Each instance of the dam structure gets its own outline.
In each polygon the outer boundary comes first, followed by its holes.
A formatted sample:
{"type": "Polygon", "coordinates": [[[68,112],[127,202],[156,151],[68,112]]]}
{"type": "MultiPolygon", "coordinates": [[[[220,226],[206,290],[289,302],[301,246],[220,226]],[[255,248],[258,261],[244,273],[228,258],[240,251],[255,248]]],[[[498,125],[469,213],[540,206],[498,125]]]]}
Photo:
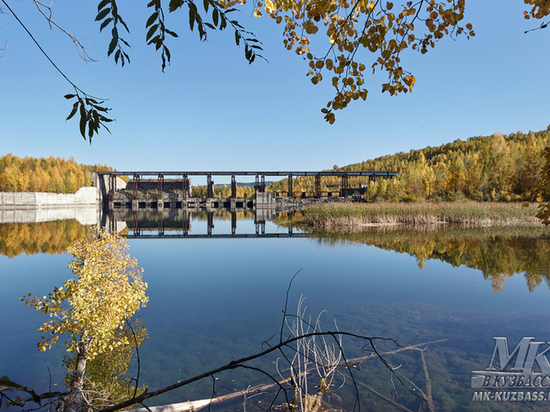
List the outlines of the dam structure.
{"type": "Polygon", "coordinates": [[[304,204],[323,202],[346,202],[363,195],[368,187],[368,182],[380,179],[390,179],[398,174],[393,171],[358,171],[354,172],[336,171],[181,171],[172,172],[159,171],[119,171],[115,172],[98,172],[94,174],[94,183],[99,193],[99,202],[108,212],[117,209],[144,210],[182,209],[214,211],[219,210],[253,210],[260,209],[283,210],[299,210],[304,204]],[[313,178],[313,190],[305,191],[296,183],[296,178],[313,178]],[[219,179],[225,180],[229,182],[225,185],[229,194],[223,197],[215,193],[217,189],[214,181],[219,179]],[[283,190],[273,191],[268,190],[269,180],[287,179],[283,190]],[[237,197],[239,185],[253,188],[253,197],[237,197]],[[202,196],[192,196],[198,186],[203,187],[202,196]],[[193,187],[191,183],[192,178],[206,183],[193,187]],[[332,178],[330,187],[323,183],[323,178],[332,178]],[[239,183],[237,178],[250,181],[239,183]]]}

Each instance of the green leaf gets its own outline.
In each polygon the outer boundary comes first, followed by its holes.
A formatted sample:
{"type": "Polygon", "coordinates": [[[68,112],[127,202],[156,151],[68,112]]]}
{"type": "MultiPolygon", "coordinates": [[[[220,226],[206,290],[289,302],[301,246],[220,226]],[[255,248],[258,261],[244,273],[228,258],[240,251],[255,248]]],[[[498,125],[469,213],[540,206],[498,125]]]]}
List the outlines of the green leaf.
{"type": "Polygon", "coordinates": [[[66,119],[66,120],[70,120],[76,113],[78,108],[79,102],[80,101],[78,101],[74,103],[72,110],[69,115],[66,119]]]}
{"type": "Polygon", "coordinates": [[[169,4],[169,12],[173,12],[183,6],[184,2],[183,0],[171,0],[169,4]]]}
{"type": "Polygon", "coordinates": [[[156,31],[158,27],[158,24],[154,24],[148,31],[146,35],[146,41],[147,41],[153,36],[156,31]]]}
{"type": "Polygon", "coordinates": [[[100,26],[100,32],[114,19],[110,17],[110,18],[104,20],[100,26]]]}
{"type": "Polygon", "coordinates": [[[127,25],[120,15],[117,14],[118,19],[119,21],[124,27],[127,32],[130,33],[129,29],[127,25]]]}
{"type": "Polygon", "coordinates": [[[155,11],[148,19],[146,23],[146,27],[148,27],[153,24],[158,17],[158,12],[155,11]]]}
{"type": "Polygon", "coordinates": [[[178,36],[177,33],[174,32],[170,30],[166,29],[165,28],[165,32],[175,38],[179,37],[178,36]]]}
{"type": "Polygon", "coordinates": [[[86,132],[87,117],[87,113],[85,108],[83,104],[80,107],[80,122],[79,127],[80,125],[80,131],[82,136],[86,141],[85,130],[86,132]]]}
{"type": "Polygon", "coordinates": [[[212,17],[214,25],[215,26],[217,27],[218,26],[219,18],[219,13],[217,8],[214,8],[212,13],[212,17]]]}
{"type": "MultiPolygon", "coordinates": [[[[160,36],[158,35],[154,37],[146,44],[152,44],[159,45],[160,43],[160,36]]],[[[158,46],[157,49],[158,51],[158,46]]]]}
{"type": "Polygon", "coordinates": [[[196,15],[192,10],[190,6],[189,11],[189,22],[190,30],[193,31],[194,27],[195,19],[195,15],[196,15]]]}
{"type": "Polygon", "coordinates": [[[64,96],[66,99],[72,99],[77,96],[74,94],[68,94],[64,96]]]}
{"type": "MultiPolygon", "coordinates": [[[[23,388],[22,386],[12,381],[5,375],[0,378],[0,385],[10,388],[13,388],[18,389],[23,388]]],[[[1,390],[5,390],[6,389],[0,388],[1,390]]]]}
{"type": "Polygon", "coordinates": [[[113,37],[109,45],[108,52],[108,56],[110,56],[114,51],[117,45],[117,38],[113,36],[113,37]]]}
{"type": "Polygon", "coordinates": [[[106,6],[106,5],[111,3],[111,0],[102,0],[98,5],[98,12],[106,6]]]}
{"type": "Polygon", "coordinates": [[[108,8],[104,9],[96,15],[95,21],[100,21],[104,19],[111,11],[111,8],[108,8]]]}

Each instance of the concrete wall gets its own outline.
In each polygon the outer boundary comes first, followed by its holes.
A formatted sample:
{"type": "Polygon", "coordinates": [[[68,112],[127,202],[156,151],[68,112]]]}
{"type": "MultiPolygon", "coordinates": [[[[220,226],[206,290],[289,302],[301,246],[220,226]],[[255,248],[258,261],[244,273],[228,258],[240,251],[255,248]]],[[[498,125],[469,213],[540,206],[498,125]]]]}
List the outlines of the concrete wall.
{"type": "Polygon", "coordinates": [[[87,206],[95,206],[99,205],[99,193],[96,187],[83,187],[74,194],[41,193],[19,192],[0,192],[0,208],[5,209],[51,208],[87,206]]]}
{"type": "Polygon", "coordinates": [[[271,192],[258,192],[257,194],[256,192],[255,202],[256,208],[275,208],[276,204],[275,195],[275,193],[271,192]]]}
{"type": "MultiPolygon", "coordinates": [[[[109,175],[102,175],[101,179],[97,172],[92,172],[92,183],[94,187],[97,191],[97,204],[103,204],[104,199],[108,199],[109,185],[109,175]]],[[[115,181],[115,185],[117,190],[121,190],[126,189],[127,183],[123,180],[120,177],[116,176],[115,181]]]]}

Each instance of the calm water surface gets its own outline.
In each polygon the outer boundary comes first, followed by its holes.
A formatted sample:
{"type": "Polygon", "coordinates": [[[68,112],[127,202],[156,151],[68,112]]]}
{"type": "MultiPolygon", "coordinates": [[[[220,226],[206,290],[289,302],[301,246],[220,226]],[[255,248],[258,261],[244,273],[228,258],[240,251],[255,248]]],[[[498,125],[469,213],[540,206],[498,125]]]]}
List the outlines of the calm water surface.
{"type": "MultiPolygon", "coordinates": [[[[138,313],[145,323],[149,337],[140,349],[141,373],[140,383],[148,385],[151,391],[262,350],[262,342],[279,333],[287,289],[294,274],[301,271],[293,281],[288,305],[294,312],[301,294],[306,298],[307,313],[315,317],[322,310],[324,330],[334,330],[334,319],[339,329],[363,335],[394,338],[403,346],[443,340],[423,347],[435,410],[548,410],[548,402],[472,402],[473,391],[470,387],[470,371],[487,369],[493,346],[492,336],[506,336],[512,349],[523,335],[550,342],[549,290],[546,280],[545,258],[536,255],[531,250],[548,251],[550,240],[530,238],[527,243],[535,248],[517,252],[532,266],[536,262],[544,280],[530,291],[524,273],[509,273],[497,288],[494,280],[472,265],[447,263],[442,257],[420,257],[418,252],[403,253],[402,248],[373,245],[371,241],[357,242],[344,237],[329,239],[302,237],[274,238],[189,238],[129,239],[130,251],[144,268],[150,303],[138,313]]],[[[66,350],[62,344],[45,353],[38,352],[36,346],[40,336],[36,329],[44,319],[41,314],[23,305],[18,298],[28,293],[45,295],[71,276],[67,266],[70,255],[35,253],[36,245],[19,254],[5,252],[0,258],[0,303],[0,374],[41,391],[63,387],[64,372],[60,364],[66,350]]],[[[414,410],[428,410],[427,405],[399,385],[379,362],[367,361],[355,375],[369,387],[359,386],[362,410],[402,410],[387,400],[414,410]]],[[[420,350],[410,350],[387,358],[408,386],[426,392],[426,380],[420,350]]],[[[208,398],[212,395],[212,381],[208,380],[154,399],[149,405],[208,398]]],[[[219,374],[215,388],[222,394],[266,381],[251,371],[219,374]]],[[[213,234],[231,234],[231,219],[215,217],[213,234]]],[[[189,234],[207,233],[207,222],[204,217],[194,216],[189,234]]],[[[348,411],[350,392],[346,388],[332,397],[332,402],[348,411]]],[[[366,355],[359,342],[344,341],[349,358],[366,355]]],[[[254,220],[238,220],[237,234],[255,233],[254,220]]],[[[286,234],[288,230],[267,221],[264,232],[286,234]]],[[[275,356],[254,363],[273,372],[275,356]]],[[[229,410],[242,410],[242,404],[233,404],[229,410]]],[[[7,251],[9,241],[4,238],[0,244],[7,251]]],[[[382,345],[381,350],[394,350],[396,346],[382,345]]],[[[253,402],[246,410],[256,410],[253,402]]]]}

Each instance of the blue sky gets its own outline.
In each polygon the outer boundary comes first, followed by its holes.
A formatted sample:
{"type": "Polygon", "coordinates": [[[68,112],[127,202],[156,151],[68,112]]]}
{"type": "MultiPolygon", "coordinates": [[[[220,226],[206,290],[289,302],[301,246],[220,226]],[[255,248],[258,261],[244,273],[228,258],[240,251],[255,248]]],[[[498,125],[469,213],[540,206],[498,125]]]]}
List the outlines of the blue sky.
{"type": "Polygon", "coordinates": [[[244,58],[242,49],[235,46],[232,32],[211,33],[207,42],[200,42],[196,33],[189,31],[186,15],[170,16],[167,23],[181,35],[171,43],[172,63],[162,74],[160,57],[145,41],[146,2],[139,2],[141,9],[121,1],[120,12],[130,26],[131,64],[120,69],[106,54],[110,33],[100,33],[95,18],[97,2],[66,0],[53,0],[54,18],[69,31],[90,42],[89,55],[99,61],[86,64],[78,56],[70,40],[56,30],[51,31],[32,1],[9,0],[9,4],[34,34],[51,57],[73,82],[90,94],[107,99],[116,122],[111,125],[112,136],[104,131],[90,145],[79,136],[77,120],[64,121],[72,106],[62,96],[72,91],[70,85],[57,73],[11,16],[0,14],[0,46],[7,45],[0,58],[0,154],[41,157],[60,156],[88,164],[106,164],[121,170],[319,170],[358,162],[387,154],[441,144],[474,136],[546,129],[550,122],[548,97],[550,90],[549,62],[550,29],[523,33],[541,23],[523,19],[524,1],[468,0],[465,20],[473,24],[477,35],[473,38],[445,39],[425,55],[414,52],[404,54],[402,63],[417,79],[412,93],[395,97],[380,93],[381,76],[366,77],[369,94],[366,102],[356,102],[338,113],[335,125],[325,123],[320,110],[332,96],[332,87],[327,81],[314,86],[306,76],[306,62],[282,46],[282,28],[266,18],[254,19],[249,8],[238,15],[239,21],[262,41],[267,62],[259,59],[250,66],[244,58]]]}

